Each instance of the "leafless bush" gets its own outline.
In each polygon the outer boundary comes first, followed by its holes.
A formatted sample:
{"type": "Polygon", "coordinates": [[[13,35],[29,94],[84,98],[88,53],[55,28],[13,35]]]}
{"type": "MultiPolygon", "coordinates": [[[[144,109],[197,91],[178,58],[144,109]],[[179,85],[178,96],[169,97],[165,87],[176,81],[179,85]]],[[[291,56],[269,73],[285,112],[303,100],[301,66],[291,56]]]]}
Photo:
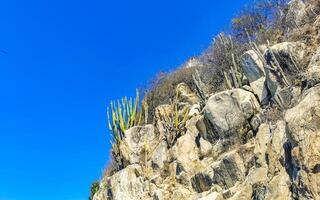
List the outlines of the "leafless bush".
{"type": "MultiPolygon", "coordinates": [[[[213,41],[206,51],[197,58],[201,65],[188,68],[181,68],[171,73],[159,73],[148,88],[145,96],[145,100],[149,107],[148,115],[149,117],[149,122],[152,121],[154,115],[153,110],[159,105],[169,103],[173,98],[176,85],[183,81],[189,85],[191,89],[196,90],[192,76],[197,68],[202,81],[206,86],[209,93],[214,93],[225,89],[229,86],[234,87],[242,86],[239,82],[241,78],[241,69],[236,69],[240,62],[240,56],[246,51],[252,48],[249,43],[254,42],[257,46],[263,44],[273,44],[296,39],[288,34],[288,29],[290,25],[286,23],[286,19],[288,10],[288,0],[258,0],[249,6],[246,6],[232,21],[231,28],[224,33],[218,35],[213,41]],[[230,85],[230,79],[225,77],[231,77],[232,82],[230,85]],[[236,73],[231,72],[236,70],[236,73]]],[[[313,13],[320,12],[320,4],[318,0],[305,0],[311,5],[308,12],[313,13]]],[[[308,37],[308,30],[305,34],[299,33],[300,37],[308,37]]],[[[316,29],[312,31],[318,33],[316,29]]]]}
{"type": "Polygon", "coordinates": [[[154,111],[156,107],[163,104],[167,104],[172,102],[174,98],[175,94],[175,88],[178,84],[182,82],[186,83],[189,87],[193,89],[195,88],[192,76],[194,72],[195,68],[194,67],[188,68],[183,67],[179,68],[175,71],[171,73],[164,73],[162,72],[157,74],[155,78],[151,81],[149,88],[146,90],[144,100],[148,106],[148,122],[152,122],[152,121],[154,117],[154,111]]]}

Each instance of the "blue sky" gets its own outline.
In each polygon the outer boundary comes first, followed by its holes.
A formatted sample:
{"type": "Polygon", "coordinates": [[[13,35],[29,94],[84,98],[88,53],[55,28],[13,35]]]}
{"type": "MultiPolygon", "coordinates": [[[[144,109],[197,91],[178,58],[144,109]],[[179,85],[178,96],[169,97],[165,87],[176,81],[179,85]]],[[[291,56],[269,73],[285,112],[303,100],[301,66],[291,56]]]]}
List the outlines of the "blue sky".
{"type": "Polygon", "coordinates": [[[159,1],[141,0],[130,1],[126,0],[113,1],[105,0],[92,0],[88,1],[78,0],[5,0],[0,2],[0,174],[0,200],[86,200],[91,182],[99,178],[108,160],[110,148],[105,113],[108,102],[121,96],[134,94],[136,87],[144,86],[158,71],[171,69],[181,64],[190,57],[197,55],[209,45],[213,36],[226,26],[232,17],[248,0],[228,0],[224,1],[202,0],[193,1],[185,0],[163,0],[159,1]]]}

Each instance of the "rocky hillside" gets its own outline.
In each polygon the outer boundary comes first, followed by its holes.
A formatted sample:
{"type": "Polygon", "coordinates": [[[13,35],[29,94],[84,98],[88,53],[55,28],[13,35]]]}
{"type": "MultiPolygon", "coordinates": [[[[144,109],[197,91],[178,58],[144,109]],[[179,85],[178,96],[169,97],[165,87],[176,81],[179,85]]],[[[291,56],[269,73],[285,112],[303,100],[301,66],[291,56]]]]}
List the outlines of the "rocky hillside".
{"type": "Polygon", "coordinates": [[[320,14],[307,25],[313,24],[311,30],[304,28],[300,23],[309,17],[311,12],[316,16],[318,2],[308,5],[303,1],[290,1],[287,18],[297,26],[292,31],[298,34],[309,34],[307,40],[287,41],[272,45],[256,45],[252,42],[252,49],[245,52],[241,57],[241,70],[245,75],[241,85],[211,95],[192,90],[186,83],[181,83],[176,86],[176,101],[170,104],[161,105],[156,108],[153,123],[141,126],[135,126],[125,131],[123,136],[113,148],[116,170],[105,175],[96,189],[93,200],[130,200],[141,199],[164,200],[170,199],[179,200],[215,200],[230,199],[235,200],[244,199],[266,200],[279,199],[320,199],[320,43],[320,14]]]}

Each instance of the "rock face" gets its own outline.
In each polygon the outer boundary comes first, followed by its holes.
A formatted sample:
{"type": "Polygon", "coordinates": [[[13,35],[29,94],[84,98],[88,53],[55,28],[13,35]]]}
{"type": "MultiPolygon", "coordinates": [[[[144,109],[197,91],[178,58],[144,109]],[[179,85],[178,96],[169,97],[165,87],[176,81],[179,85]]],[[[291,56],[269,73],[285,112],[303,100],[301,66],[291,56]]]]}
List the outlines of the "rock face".
{"type": "MultiPolygon", "coordinates": [[[[122,140],[113,146],[116,157],[115,164],[119,166],[112,175],[106,175],[100,182],[99,188],[92,199],[97,200],[166,200],[170,199],[182,200],[295,200],[320,199],[320,47],[315,48],[306,61],[306,46],[302,41],[280,43],[267,48],[265,44],[264,53],[253,50],[243,53],[241,66],[249,83],[242,88],[232,89],[213,94],[203,103],[199,104],[199,97],[184,83],[179,84],[176,91],[178,104],[158,106],[155,110],[155,119],[153,124],[134,127],[126,131],[122,140]],[[176,114],[176,119],[186,116],[179,130],[169,118],[176,114]],[[301,72],[302,82],[296,85],[297,72],[301,72]]],[[[306,11],[306,6],[303,0],[293,0],[290,4],[288,14],[296,25],[303,24],[306,11]]]]}
{"type": "Polygon", "coordinates": [[[295,107],[286,112],[285,118],[288,123],[289,134],[293,144],[294,144],[292,151],[292,158],[294,166],[292,173],[294,180],[294,185],[297,191],[297,195],[302,197],[302,199],[307,199],[311,197],[313,199],[319,199],[320,197],[320,151],[320,86],[317,86],[308,90],[302,98],[302,101],[295,107]]]}
{"type": "Polygon", "coordinates": [[[229,199],[233,200],[244,199],[264,199],[268,200],[279,199],[320,199],[320,100],[320,86],[314,86],[304,91],[299,97],[295,106],[285,111],[284,118],[272,122],[267,120],[268,116],[256,97],[251,92],[240,89],[235,89],[214,94],[208,99],[203,113],[192,117],[186,122],[185,131],[170,148],[161,135],[166,133],[164,129],[162,134],[157,131],[153,125],[132,128],[125,132],[125,137],[120,146],[121,156],[126,162],[125,168],[108,177],[104,177],[100,183],[100,188],[94,196],[93,200],[119,199],[123,200],[154,199],[164,200],[169,199],[188,199],[192,200],[201,199],[229,199]]]}
{"type": "Polygon", "coordinates": [[[320,83],[320,46],[313,56],[310,61],[309,66],[306,73],[305,87],[308,88],[312,87],[319,83],[320,83]]]}

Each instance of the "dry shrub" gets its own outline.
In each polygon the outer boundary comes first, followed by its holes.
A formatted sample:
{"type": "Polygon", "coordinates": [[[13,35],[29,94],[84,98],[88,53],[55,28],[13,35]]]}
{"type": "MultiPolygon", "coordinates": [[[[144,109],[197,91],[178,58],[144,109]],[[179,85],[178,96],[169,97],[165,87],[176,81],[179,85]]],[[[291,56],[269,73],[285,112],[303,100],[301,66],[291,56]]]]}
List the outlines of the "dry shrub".
{"type": "Polygon", "coordinates": [[[231,34],[236,38],[237,42],[247,43],[252,40],[259,44],[266,43],[269,41],[273,43],[279,42],[283,37],[286,29],[284,21],[285,21],[285,16],[288,0],[259,0],[254,3],[246,6],[232,21],[232,27],[231,34]]]}
{"type": "Polygon", "coordinates": [[[314,19],[320,12],[320,0],[306,0],[307,6],[308,19],[303,28],[292,31],[292,24],[288,23],[287,15],[288,11],[288,4],[289,0],[257,0],[252,4],[244,8],[242,12],[238,13],[231,23],[231,28],[226,32],[225,37],[230,38],[231,42],[226,44],[220,40],[217,40],[218,36],[205,52],[202,53],[197,59],[200,61],[201,65],[188,68],[181,67],[170,73],[160,73],[155,77],[146,91],[144,100],[147,102],[149,108],[148,113],[149,118],[148,122],[152,122],[154,115],[153,111],[158,105],[170,103],[174,96],[176,84],[183,82],[189,85],[192,90],[194,86],[192,75],[197,68],[203,81],[206,85],[210,93],[214,93],[226,89],[226,81],[223,72],[228,70],[232,66],[240,64],[240,58],[243,53],[251,48],[248,42],[254,42],[258,45],[270,43],[270,45],[286,41],[297,41],[299,40],[306,41],[310,48],[310,54],[314,49],[314,45],[318,44],[320,39],[318,27],[313,27],[314,19]]]}
{"type": "Polygon", "coordinates": [[[194,84],[193,81],[192,76],[195,70],[195,68],[194,67],[188,68],[182,67],[177,69],[177,70],[170,73],[164,73],[162,72],[157,74],[155,78],[151,81],[149,88],[149,89],[146,90],[144,100],[147,103],[148,107],[148,121],[149,123],[153,121],[154,115],[154,111],[157,106],[164,104],[168,104],[172,102],[174,98],[175,94],[175,89],[178,84],[182,82],[185,82],[190,88],[194,88],[194,84]]]}

